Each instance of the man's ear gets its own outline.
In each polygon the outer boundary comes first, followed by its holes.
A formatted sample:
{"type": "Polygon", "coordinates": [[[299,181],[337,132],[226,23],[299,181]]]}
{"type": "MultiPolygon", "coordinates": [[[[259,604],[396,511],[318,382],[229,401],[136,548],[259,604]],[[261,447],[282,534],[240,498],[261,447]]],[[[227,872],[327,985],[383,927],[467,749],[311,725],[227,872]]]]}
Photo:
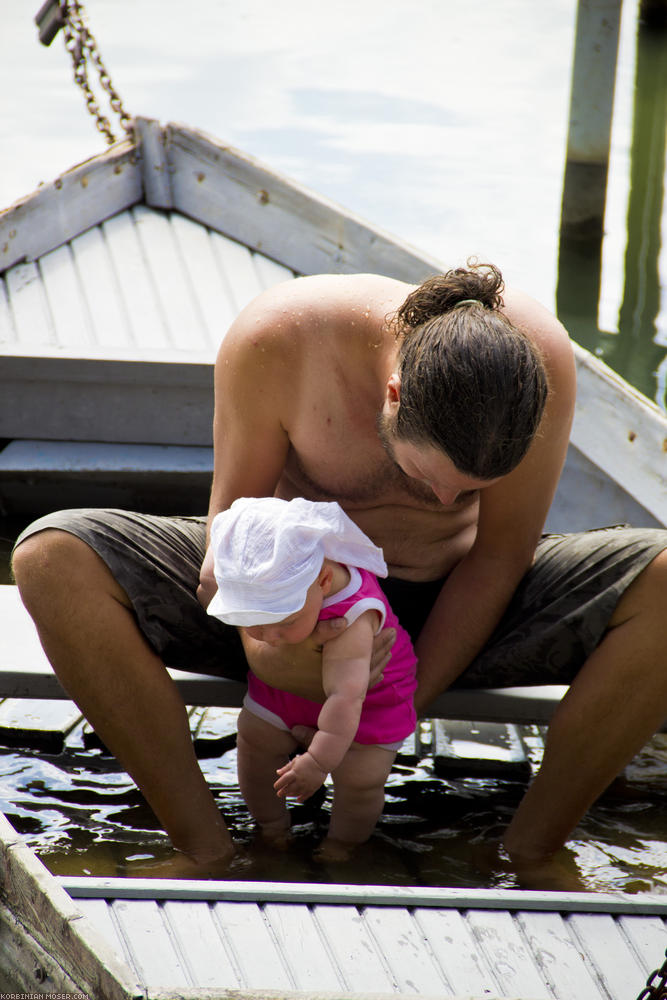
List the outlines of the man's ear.
{"type": "Polygon", "coordinates": [[[401,382],[399,373],[392,373],[388,379],[386,387],[386,403],[388,404],[391,411],[397,409],[400,403],[401,382]]]}

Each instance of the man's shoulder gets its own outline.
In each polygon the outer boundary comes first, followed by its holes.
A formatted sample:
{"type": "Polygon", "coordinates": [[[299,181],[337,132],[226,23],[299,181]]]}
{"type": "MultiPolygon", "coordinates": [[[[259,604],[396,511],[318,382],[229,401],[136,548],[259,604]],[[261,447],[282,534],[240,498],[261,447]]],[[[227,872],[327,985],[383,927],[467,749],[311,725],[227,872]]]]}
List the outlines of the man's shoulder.
{"type": "Polygon", "coordinates": [[[279,284],[263,292],[245,307],[235,320],[225,338],[233,349],[251,349],[260,345],[265,351],[297,344],[303,335],[310,338],[319,330],[346,329],[355,324],[361,326],[365,321],[376,322],[383,320],[387,313],[397,307],[412,287],[391,278],[370,274],[325,274],[300,277],[279,284]]]}

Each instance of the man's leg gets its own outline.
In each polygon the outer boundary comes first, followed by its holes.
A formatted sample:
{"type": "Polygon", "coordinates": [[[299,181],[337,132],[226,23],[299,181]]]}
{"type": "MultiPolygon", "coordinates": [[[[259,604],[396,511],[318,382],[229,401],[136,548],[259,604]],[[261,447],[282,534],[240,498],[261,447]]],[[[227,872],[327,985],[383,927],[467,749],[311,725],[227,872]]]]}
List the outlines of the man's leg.
{"type": "Polygon", "coordinates": [[[238,717],[237,763],[239,786],[248,809],[266,837],[271,840],[284,841],[289,830],[290,822],[286,799],[278,797],[273,786],[277,778],[277,770],[288,762],[290,753],[296,749],[297,743],[290,733],[278,728],[244,708],[238,717]]]}
{"type": "Polygon", "coordinates": [[[41,642],[58,678],[103,741],[135,781],[177,849],[203,865],[230,858],[233,852],[232,841],[194,755],[185,707],[176,686],[138,628],[127,596],[98,555],[85,543],[68,532],[50,529],[30,536],[15,550],[13,568],[22,599],[36,624],[41,642]]]}
{"type": "Polygon", "coordinates": [[[514,861],[531,863],[546,858],[562,846],[586,811],[667,718],[667,653],[665,623],[667,616],[667,551],[662,552],[639,574],[618,603],[604,638],[582,667],[554,715],[549,728],[542,765],[508,829],[503,842],[514,861]]]}

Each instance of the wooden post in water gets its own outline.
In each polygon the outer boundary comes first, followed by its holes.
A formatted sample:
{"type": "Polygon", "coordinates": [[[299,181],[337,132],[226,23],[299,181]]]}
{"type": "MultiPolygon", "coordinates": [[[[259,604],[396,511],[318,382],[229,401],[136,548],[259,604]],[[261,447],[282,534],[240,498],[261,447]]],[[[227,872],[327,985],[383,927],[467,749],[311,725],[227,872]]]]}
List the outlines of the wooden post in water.
{"type": "Polygon", "coordinates": [[[602,235],[611,134],[612,119],[622,0],[579,0],[578,6],[571,92],[566,166],[562,202],[561,235],[588,239],[602,235]]]}
{"type": "Polygon", "coordinates": [[[601,254],[604,219],[622,0],[578,0],[572,76],[566,162],[562,197],[557,292],[557,313],[567,327],[575,326],[578,341],[591,350],[597,339],[597,318],[601,279],[601,254]]]}

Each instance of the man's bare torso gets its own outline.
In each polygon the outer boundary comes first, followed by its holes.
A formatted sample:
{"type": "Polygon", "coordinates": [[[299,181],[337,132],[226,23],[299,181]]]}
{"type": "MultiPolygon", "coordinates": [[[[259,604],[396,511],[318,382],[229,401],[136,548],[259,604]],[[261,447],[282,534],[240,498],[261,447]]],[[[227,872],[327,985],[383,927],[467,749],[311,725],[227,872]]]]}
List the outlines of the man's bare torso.
{"type": "Polygon", "coordinates": [[[394,370],[396,339],[386,319],[407,296],[411,287],[391,279],[362,275],[305,280],[303,287],[314,298],[315,306],[305,307],[293,331],[298,343],[298,355],[289,389],[285,424],[291,441],[284,470],[276,492],[285,499],[300,495],[315,500],[337,500],[356,522],[383,549],[391,574],[408,579],[436,579],[446,574],[463,556],[474,540],[478,508],[478,495],[469,495],[445,509],[428,487],[406,476],[386,452],[378,436],[376,421],[384,401],[387,376],[394,370]],[[336,283],[340,289],[337,314],[321,314],[317,307],[318,293],[327,289],[327,302],[336,301],[336,283]]]}

